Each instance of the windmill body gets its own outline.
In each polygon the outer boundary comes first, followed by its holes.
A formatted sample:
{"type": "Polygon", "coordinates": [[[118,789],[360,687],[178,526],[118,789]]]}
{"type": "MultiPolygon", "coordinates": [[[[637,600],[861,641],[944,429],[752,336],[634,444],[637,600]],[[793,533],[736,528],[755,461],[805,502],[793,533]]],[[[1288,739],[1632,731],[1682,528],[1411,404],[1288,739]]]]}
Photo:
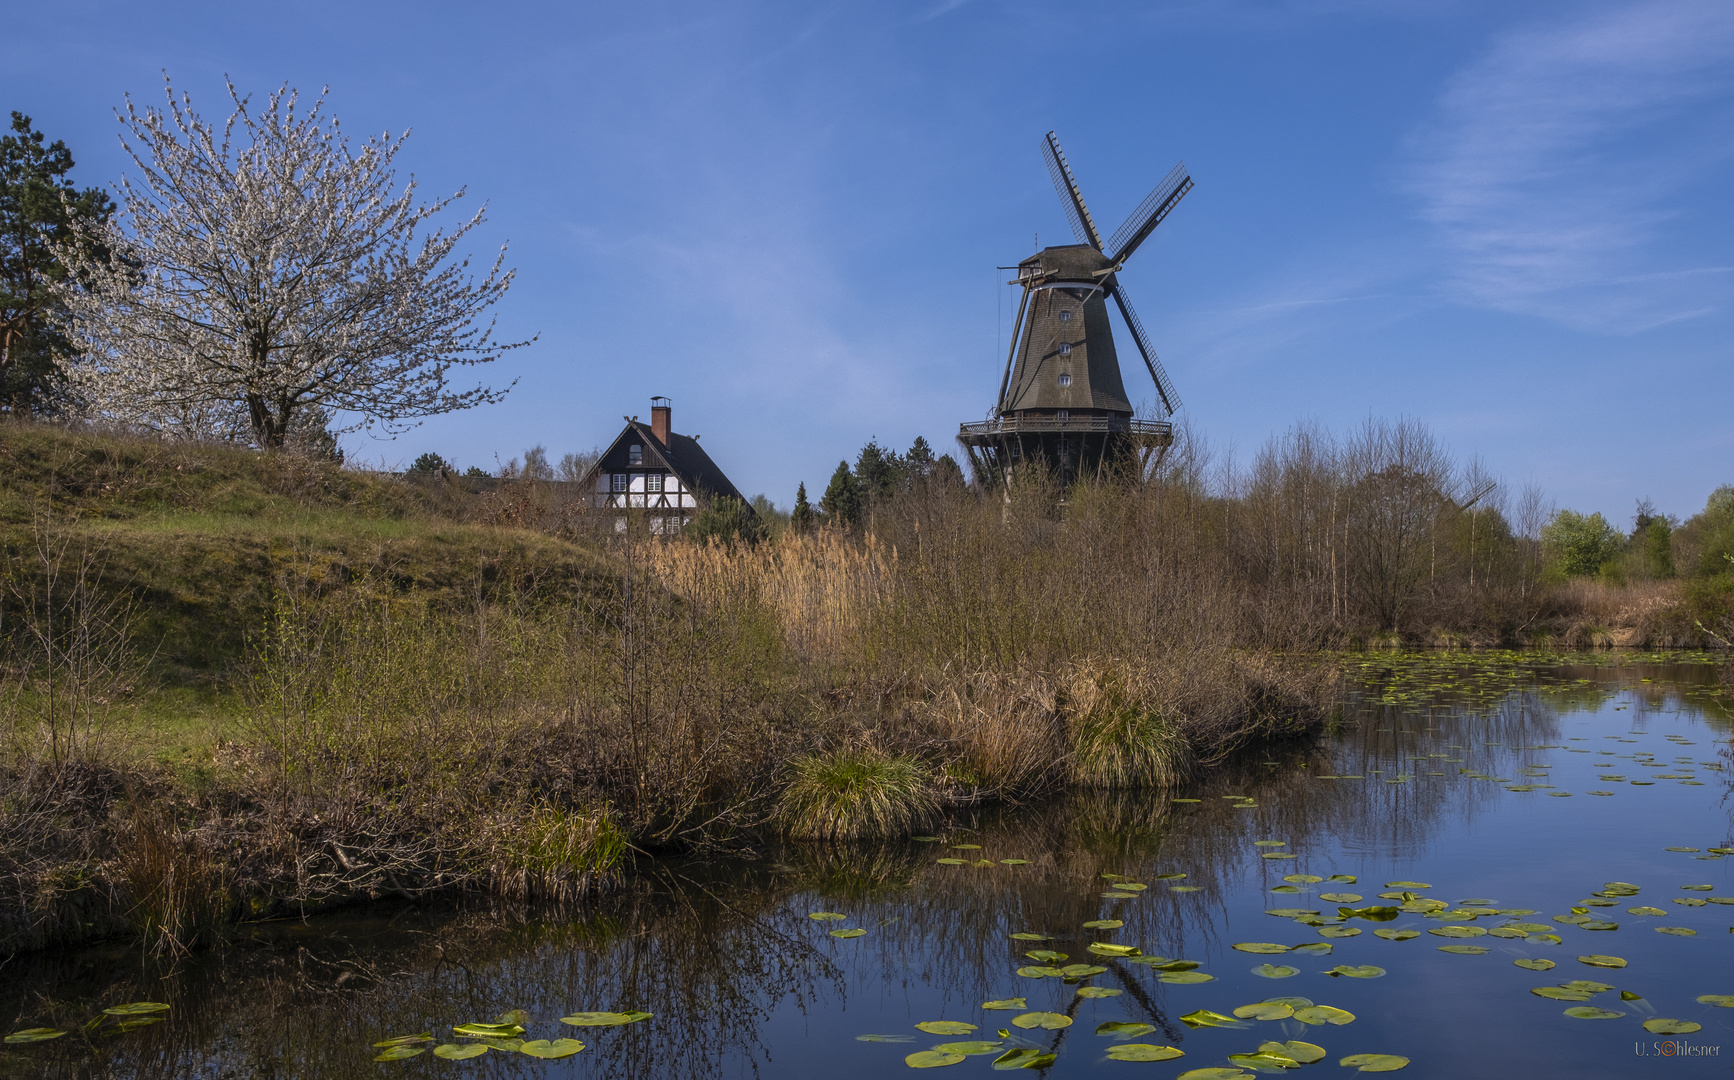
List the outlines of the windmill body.
{"type": "Polygon", "coordinates": [[[1177,166],[1104,245],[1053,133],[1043,143],[1050,171],[1080,243],[1046,248],[1019,263],[1014,283],[1024,288],[999,397],[989,420],[961,425],[959,436],[979,480],[1010,486],[1019,471],[1039,466],[1064,484],[1095,476],[1135,458],[1142,467],[1172,443],[1172,426],[1167,420],[1179,402],[1117,277],[1126,260],[1193,185],[1183,166],[1177,166]],[[1154,381],[1164,420],[1136,420],[1121,372],[1109,314],[1110,300],[1119,311],[1154,381]]]}

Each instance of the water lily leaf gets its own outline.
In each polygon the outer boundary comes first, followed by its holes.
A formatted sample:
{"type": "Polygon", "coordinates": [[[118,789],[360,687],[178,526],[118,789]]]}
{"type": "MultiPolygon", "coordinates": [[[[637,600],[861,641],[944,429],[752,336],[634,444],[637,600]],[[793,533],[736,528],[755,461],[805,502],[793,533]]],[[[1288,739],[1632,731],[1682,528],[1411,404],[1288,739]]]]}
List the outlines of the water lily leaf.
{"type": "Polygon", "coordinates": [[[1486,946],[1457,944],[1459,945],[1447,945],[1438,947],[1438,951],[1461,955],[1485,955],[1491,950],[1486,946]]]}
{"type": "Polygon", "coordinates": [[[1550,970],[1556,966],[1555,961],[1539,958],[1522,958],[1514,961],[1514,965],[1531,970],[1540,971],[1550,970]]]}
{"type": "Polygon", "coordinates": [[[533,1040],[525,1042],[518,1048],[520,1052],[539,1059],[550,1060],[573,1056],[586,1048],[584,1043],[578,1040],[569,1038],[562,1038],[554,1040],[533,1040]]]}
{"type": "Polygon", "coordinates": [[[1272,888],[1270,891],[1274,893],[1289,894],[1299,894],[1303,891],[1299,886],[1293,885],[1281,885],[1272,888]]]}
{"type": "Polygon", "coordinates": [[[1087,951],[1094,954],[1115,957],[1127,957],[1139,955],[1140,950],[1134,946],[1098,942],[1087,945],[1087,951]]]}
{"type": "MultiPolygon", "coordinates": [[[[525,1029],[521,1025],[506,1023],[468,1023],[452,1027],[455,1034],[461,1035],[486,1038],[510,1038],[523,1034],[525,1029]]],[[[623,1014],[598,1014],[602,1015],[625,1015],[623,1014]]],[[[629,1022],[621,1019],[620,1023],[629,1022]]]]}
{"type": "Polygon", "coordinates": [[[1115,888],[1122,891],[1131,892],[1138,892],[1147,890],[1149,886],[1139,883],[1122,881],[1116,883],[1115,888]]]}
{"type": "Polygon", "coordinates": [[[1291,953],[1303,953],[1311,955],[1330,955],[1334,949],[1334,945],[1326,942],[1310,942],[1292,946],[1291,953]]]}
{"type": "Polygon", "coordinates": [[[1184,1052],[1174,1047],[1135,1043],[1121,1043],[1108,1048],[1105,1055],[1112,1060],[1138,1062],[1156,1062],[1170,1060],[1184,1056],[1184,1052]]]}
{"type": "Polygon", "coordinates": [[[493,1038],[481,1038],[477,1040],[491,1049],[512,1052],[518,1051],[524,1044],[524,1040],[517,1038],[493,1038]]]}
{"type": "Polygon", "coordinates": [[[922,1069],[948,1066],[957,1064],[966,1060],[965,1055],[958,1053],[948,1053],[932,1050],[926,1050],[907,1055],[904,1062],[911,1068],[922,1069]]]}
{"type": "Polygon", "coordinates": [[[1644,1021],[1642,1025],[1649,1032],[1659,1034],[1688,1034],[1702,1030],[1702,1025],[1689,1021],[1658,1017],[1644,1021]]]}
{"type": "Polygon", "coordinates": [[[1485,928],[1470,926],[1459,926],[1453,925],[1429,929],[1428,933],[1434,936],[1462,939],[1485,936],[1487,932],[1485,928]]]}
{"type": "Polygon", "coordinates": [[[940,858],[935,861],[940,865],[946,865],[959,866],[966,865],[966,860],[958,858],[951,858],[940,858]]]}
{"type": "MultiPolygon", "coordinates": [[[[1334,874],[1329,876],[1326,880],[1344,884],[1356,884],[1358,880],[1357,875],[1343,874],[1334,874]]],[[[1312,1045],[1310,1044],[1299,1044],[1302,1045],[1312,1045]]]]}
{"type": "Polygon", "coordinates": [[[1491,936],[1503,939],[1520,939],[1527,936],[1526,932],[1507,926],[1505,927],[1496,927],[1488,930],[1487,933],[1491,936]]]}
{"type": "Polygon", "coordinates": [[[1215,980],[1214,976],[1198,971],[1183,971],[1181,972],[1169,972],[1159,976],[1159,981],[1166,984],[1198,984],[1215,980]]]}
{"type": "Polygon", "coordinates": [[[1011,1022],[1014,1026],[1025,1029],[1041,1028],[1048,1030],[1055,1030],[1071,1026],[1073,1022],[1072,1018],[1063,1014],[1043,1011],[1031,1011],[1013,1018],[1011,1022]]]}
{"type": "Polygon", "coordinates": [[[1338,965],[1324,973],[1334,976],[1342,976],[1354,978],[1378,978],[1387,974],[1386,969],[1371,965],[1361,965],[1357,966],[1345,965],[1338,965]]]}
{"type": "Polygon", "coordinates": [[[1400,916],[1400,908],[1388,906],[1369,906],[1360,908],[1344,907],[1338,907],[1339,916],[1343,918],[1360,918],[1370,921],[1392,921],[1400,916]]]}
{"type": "Polygon", "coordinates": [[[1676,936],[1695,936],[1697,931],[1689,928],[1664,926],[1654,928],[1656,932],[1676,936]]]}
{"type": "Polygon", "coordinates": [[[1258,1049],[1262,1053],[1268,1053],[1281,1055],[1301,1064],[1311,1064],[1323,1059],[1326,1055],[1325,1049],[1309,1042],[1297,1040],[1283,1042],[1267,1042],[1260,1045],[1258,1049]]]}
{"type": "Polygon", "coordinates": [[[856,1041],[875,1043],[908,1043],[916,1041],[914,1036],[899,1034],[878,1034],[871,1033],[856,1036],[856,1041]]]}
{"type": "Polygon", "coordinates": [[[1293,908],[1266,909],[1266,915],[1291,919],[1306,916],[1315,916],[1321,913],[1317,910],[1293,908]]]}
{"type": "Polygon", "coordinates": [[[1537,996],[1553,1000],[1572,1001],[1587,1001],[1594,995],[1588,990],[1574,989],[1562,986],[1549,986],[1545,987],[1532,988],[1531,993],[1537,996]]]}
{"type": "Polygon", "coordinates": [[[1115,919],[1098,919],[1085,922],[1081,925],[1087,929],[1116,929],[1124,926],[1124,921],[1115,919]]]}
{"type": "Polygon", "coordinates": [[[1077,996],[1091,999],[1108,998],[1121,995],[1122,991],[1118,989],[1113,989],[1091,986],[1082,986],[1076,992],[1077,996]]]}
{"type": "Polygon", "coordinates": [[[1541,944],[1550,944],[1557,945],[1562,943],[1562,939],[1557,934],[1549,933],[1536,933],[1528,936],[1525,940],[1530,943],[1541,944]]]}
{"type": "Polygon", "coordinates": [[[106,1008],[102,1010],[106,1015],[121,1016],[128,1016],[141,1015],[169,1011],[170,1007],[168,1004],[144,1001],[124,1004],[106,1008]]]}
{"type": "Polygon", "coordinates": [[[402,1060],[419,1055],[426,1052],[428,1048],[424,1046],[410,1045],[406,1044],[387,1048],[373,1058],[377,1062],[382,1062],[402,1060]]]}
{"type": "Polygon", "coordinates": [[[1282,880],[1292,883],[1301,884],[1314,884],[1326,880],[1322,877],[1317,875],[1296,873],[1298,874],[1285,875],[1282,880]]]}
{"type": "Polygon", "coordinates": [[[1622,1001],[1629,1001],[1634,1002],[1643,1000],[1642,996],[1630,991],[1622,990],[1619,995],[1622,1001]]]}
{"type": "Polygon", "coordinates": [[[1338,939],[1358,936],[1363,932],[1360,928],[1337,926],[1320,926],[1316,930],[1321,937],[1338,939]]]}
{"type": "Polygon", "coordinates": [[[430,1033],[394,1037],[374,1043],[372,1047],[381,1049],[434,1041],[434,1036],[430,1033]]]}
{"type": "Polygon", "coordinates": [[[1152,965],[1164,971],[1187,971],[1194,970],[1201,966],[1199,962],[1195,961],[1176,959],[1152,965]]]}
{"type": "Polygon", "coordinates": [[[857,938],[865,935],[867,931],[861,928],[853,928],[849,929],[842,929],[829,931],[829,935],[841,939],[848,939],[857,938]]]}
{"type": "Polygon", "coordinates": [[[1024,966],[1016,969],[1016,974],[1023,977],[1033,978],[1052,977],[1064,977],[1059,969],[1049,966],[1024,966]]]}
{"type": "Polygon", "coordinates": [[[1014,940],[1029,941],[1039,941],[1052,940],[1049,936],[1029,932],[1011,933],[1009,937],[1014,940]]]}
{"type": "Polygon", "coordinates": [[[1649,906],[1639,906],[1626,909],[1628,914],[1643,916],[1661,916],[1667,913],[1662,909],[1649,906]]]}
{"type": "Polygon", "coordinates": [[[1256,954],[1278,954],[1290,951],[1288,946],[1274,943],[1260,942],[1247,942],[1243,943],[1236,943],[1231,946],[1234,950],[1256,954]]]}
{"type": "Polygon", "coordinates": [[[1600,920],[1588,920],[1577,923],[1580,928],[1589,931],[1608,931],[1617,930],[1619,924],[1610,921],[1600,920]]]}
{"type": "Polygon", "coordinates": [[[1606,992],[1614,988],[1612,984],[1593,980],[1572,980],[1561,984],[1564,987],[1575,990],[1582,990],[1594,993],[1606,992]]]}
{"type": "Polygon", "coordinates": [[[437,1046],[433,1049],[434,1055],[443,1059],[452,1060],[464,1060],[476,1057],[488,1052],[490,1048],[486,1045],[481,1043],[474,1043],[462,1045],[448,1043],[437,1046]]]}
{"type": "Polygon", "coordinates": [[[1263,852],[1260,857],[1267,860],[1293,860],[1298,857],[1292,853],[1280,852],[1263,852]]]}
{"type": "Polygon", "coordinates": [[[1000,859],[999,862],[1003,865],[1028,865],[1028,860],[1022,859],[1000,859]]]}
{"type": "Polygon", "coordinates": [[[994,1059],[993,1068],[997,1071],[1004,1071],[1014,1069],[1043,1069],[1058,1059],[1056,1054],[1031,1048],[1013,1048],[994,1059]]]}
{"type": "Polygon", "coordinates": [[[1315,1004],[1310,998],[1292,995],[1274,996],[1263,1000],[1266,1003],[1285,1004],[1297,1009],[1311,1006],[1315,1004]]]}
{"type": "Polygon", "coordinates": [[[1185,873],[1165,873],[1163,874],[1154,875],[1155,880],[1178,880],[1186,878],[1188,875],[1185,873]]]}
{"type": "Polygon", "coordinates": [[[1190,1027],[1244,1027],[1249,1026],[1231,1017],[1206,1009],[1201,1009],[1184,1015],[1179,1018],[1190,1027]]]}
{"type": "Polygon", "coordinates": [[[949,846],[951,850],[979,850],[982,846],[978,844],[954,844],[949,846]]]}
{"type": "Polygon", "coordinates": [[[1279,1003],[1258,1003],[1240,1006],[1233,1010],[1234,1017],[1263,1021],[1283,1020],[1293,1016],[1294,1010],[1291,1005],[1279,1003]]]}
{"type": "Polygon", "coordinates": [[[1355,1014],[1335,1007],[1318,1005],[1295,1009],[1294,1018],[1305,1024],[1316,1026],[1325,1025],[1341,1026],[1350,1023],[1356,1019],[1355,1014]]]}
{"type": "Polygon", "coordinates": [[[1326,902],[1352,904],[1363,899],[1361,895],[1349,893],[1333,893],[1320,893],[1318,898],[1326,902]]]}
{"type": "Polygon", "coordinates": [[[916,836],[911,839],[920,842],[939,842],[941,838],[932,836],[916,836]]]}
{"type": "Polygon", "coordinates": [[[1711,1005],[1717,1007],[1734,1008],[1734,995],[1706,994],[1698,996],[1695,1000],[1699,1003],[1711,1005]]]}
{"type": "Polygon", "coordinates": [[[812,920],[817,921],[840,921],[847,918],[845,914],[830,912],[811,912],[808,917],[812,920]]]}
{"type": "Polygon", "coordinates": [[[1214,1067],[1209,1067],[1185,1071],[1175,1080],[1250,1080],[1251,1075],[1238,1068],[1214,1067]]]}
{"type": "Polygon", "coordinates": [[[1664,849],[1669,852],[1699,852],[1701,849],[1694,847],[1671,846],[1664,849]]]}
{"type": "Polygon", "coordinates": [[[940,1020],[919,1022],[914,1025],[917,1029],[931,1034],[942,1035],[963,1035],[977,1030],[977,1025],[959,1021],[940,1020]]]}
{"type": "Polygon", "coordinates": [[[1019,1010],[1027,1008],[1026,1000],[1023,996],[996,1000],[982,1003],[981,1008],[985,1011],[1012,1010],[1019,1010]]]}
{"type": "Polygon", "coordinates": [[[1387,1072],[1400,1070],[1410,1064],[1410,1059],[1399,1055],[1381,1054],[1355,1054],[1339,1059],[1339,1065],[1347,1067],[1357,1067],[1360,1072],[1387,1072]]]}
{"type": "Polygon", "coordinates": [[[1103,973],[1108,969],[1102,966],[1083,964],[1074,964],[1058,969],[1062,977],[1070,979],[1080,979],[1103,973]]]}
{"type": "Polygon", "coordinates": [[[1036,949],[1024,953],[1028,958],[1047,963],[1068,960],[1068,954],[1046,949],[1036,949]]]}
{"type": "Polygon", "coordinates": [[[166,1017],[158,1015],[154,1016],[136,1017],[118,1022],[115,1026],[115,1030],[122,1032],[130,1031],[162,1022],[166,1017]]]}
{"type": "Polygon", "coordinates": [[[5,1037],[4,1044],[24,1044],[48,1041],[67,1034],[66,1030],[44,1027],[22,1029],[5,1037]]]}
{"type": "Polygon", "coordinates": [[[1299,974],[1299,968],[1283,965],[1274,965],[1266,963],[1250,969],[1253,974],[1266,978],[1286,978],[1299,974]]]}
{"type": "Polygon", "coordinates": [[[1565,1015],[1581,1019],[1614,1019],[1622,1017],[1627,1014],[1614,1010],[1609,1010],[1591,1006],[1577,1006],[1563,1010],[1565,1015]]]}
{"type": "Polygon", "coordinates": [[[1186,893],[1198,891],[1202,891],[1202,887],[1186,885],[1179,885],[1169,888],[1170,893],[1186,893]]]}
{"type": "Polygon", "coordinates": [[[965,1056],[981,1056],[1000,1053],[1005,1045],[1000,1041],[978,1041],[943,1042],[930,1048],[936,1052],[954,1054],[961,1054],[965,1056]]]}
{"type": "Polygon", "coordinates": [[[1202,799],[1192,798],[1172,798],[1171,803],[1192,804],[1201,803],[1202,799]]]}
{"type": "Polygon", "coordinates": [[[1268,847],[1280,847],[1287,846],[1285,841],[1265,840],[1259,840],[1253,842],[1255,846],[1268,847]]]}
{"type": "Polygon", "coordinates": [[[1157,1030],[1154,1026],[1149,1024],[1133,1022],[1106,1022],[1098,1025],[1094,1033],[1099,1036],[1116,1036],[1126,1038],[1134,1038],[1157,1030]]]}
{"type": "Polygon", "coordinates": [[[1621,958],[1602,954],[1581,955],[1577,959],[1582,963],[1591,966],[1619,969],[1627,967],[1627,961],[1621,958]]]}
{"type": "Polygon", "coordinates": [[[1392,889],[1414,889],[1429,890],[1434,887],[1430,884],[1411,881],[1394,881],[1386,883],[1385,887],[1392,889]]]}
{"type": "Polygon", "coordinates": [[[1380,928],[1373,931],[1376,936],[1389,940],[1396,941],[1410,940],[1421,936],[1420,930],[1380,928]]]}
{"type": "Polygon", "coordinates": [[[560,1022],[575,1026],[618,1026],[650,1018],[652,1013],[628,1012],[580,1012],[559,1018],[560,1022]]]}

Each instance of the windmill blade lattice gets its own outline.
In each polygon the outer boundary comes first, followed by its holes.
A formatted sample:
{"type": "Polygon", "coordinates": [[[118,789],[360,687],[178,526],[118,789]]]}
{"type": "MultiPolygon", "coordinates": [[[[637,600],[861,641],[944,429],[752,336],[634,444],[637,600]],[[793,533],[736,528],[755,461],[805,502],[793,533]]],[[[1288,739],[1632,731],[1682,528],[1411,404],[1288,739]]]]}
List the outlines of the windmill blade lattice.
{"type": "Polygon", "coordinates": [[[1152,232],[1194,185],[1182,161],[1158,184],[1113,234],[1108,243],[1111,259],[1115,264],[1123,263],[1152,232]]]}
{"type": "Polygon", "coordinates": [[[1172,415],[1180,406],[1178,395],[1149,342],[1144,327],[1122,286],[1116,279],[1112,288],[1112,294],[1148,368],[1168,415],[1172,415]]]}
{"type": "Polygon", "coordinates": [[[1043,144],[1044,157],[1057,193],[1066,210],[1069,222],[1078,240],[1099,250],[1103,248],[1099,233],[1084,201],[1078,185],[1069,168],[1054,132],[1050,131],[1045,137],[1043,144]]]}

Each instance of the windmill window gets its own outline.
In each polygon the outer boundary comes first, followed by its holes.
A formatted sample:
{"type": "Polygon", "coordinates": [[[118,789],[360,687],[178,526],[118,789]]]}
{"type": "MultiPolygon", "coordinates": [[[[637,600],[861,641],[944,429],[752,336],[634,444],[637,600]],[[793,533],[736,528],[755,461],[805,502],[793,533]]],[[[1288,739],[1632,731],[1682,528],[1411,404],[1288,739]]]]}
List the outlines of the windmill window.
{"type": "Polygon", "coordinates": [[[1059,312],[1059,319],[1063,322],[1068,322],[1072,319],[1073,313],[1069,310],[1063,310],[1059,312]]]}
{"type": "Polygon", "coordinates": [[[1058,347],[1059,356],[1060,355],[1064,357],[1071,355],[1072,347],[1070,343],[1061,343],[1058,347]]]}
{"type": "Polygon", "coordinates": [[[642,464],[643,452],[643,447],[639,444],[631,444],[628,448],[628,461],[629,465],[638,465],[642,464]]]}
{"type": "Polygon", "coordinates": [[[1057,413],[1057,418],[1058,422],[1063,424],[1069,422],[1069,411],[1065,410],[1059,410],[1057,413]]]}
{"type": "Polygon", "coordinates": [[[1070,387],[1072,379],[1070,373],[1062,373],[1058,375],[1058,385],[1061,387],[1070,387]]]}

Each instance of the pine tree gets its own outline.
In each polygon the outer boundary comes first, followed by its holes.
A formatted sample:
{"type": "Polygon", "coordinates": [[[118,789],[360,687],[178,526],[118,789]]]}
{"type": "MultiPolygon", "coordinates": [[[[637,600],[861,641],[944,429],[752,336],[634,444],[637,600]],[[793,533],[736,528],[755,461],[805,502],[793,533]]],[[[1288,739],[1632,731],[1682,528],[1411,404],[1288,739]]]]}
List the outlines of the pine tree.
{"type": "Polygon", "coordinates": [[[812,527],[814,519],[814,513],[805,490],[804,482],[799,484],[793,510],[790,519],[790,527],[797,533],[805,533],[812,527]]]}
{"type": "Polygon", "coordinates": [[[903,461],[904,469],[911,481],[926,480],[931,475],[935,461],[935,456],[930,445],[924,437],[917,435],[903,461]]]}
{"type": "Polygon", "coordinates": [[[821,508],[830,519],[846,527],[853,527],[859,523],[862,507],[862,493],[856,477],[852,475],[846,461],[840,461],[838,468],[833,475],[821,501],[821,508]]]}
{"type": "Polygon", "coordinates": [[[860,451],[854,472],[863,499],[884,498],[896,494],[904,471],[902,460],[895,451],[882,448],[875,439],[868,442],[860,451]]]}

